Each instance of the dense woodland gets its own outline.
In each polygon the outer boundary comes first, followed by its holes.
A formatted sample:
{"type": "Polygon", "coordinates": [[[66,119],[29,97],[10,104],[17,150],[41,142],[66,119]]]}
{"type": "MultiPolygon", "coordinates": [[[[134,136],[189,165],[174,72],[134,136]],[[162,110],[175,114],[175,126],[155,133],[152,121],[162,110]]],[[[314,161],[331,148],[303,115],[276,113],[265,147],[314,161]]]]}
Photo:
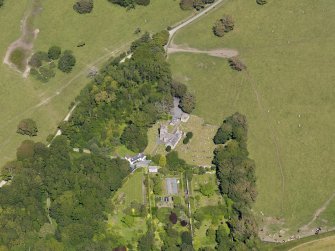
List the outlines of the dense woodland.
{"type": "Polygon", "coordinates": [[[229,218],[228,225],[229,229],[219,228],[216,233],[217,250],[257,250],[258,247],[257,228],[256,222],[251,211],[251,207],[255,201],[257,194],[256,188],[255,165],[254,161],[248,158],[247,141],[247,131],[248,129],[246,116],[236,113],[225,119],[214,138],[214,142],[219,146],[215,149],[215,154],[213,162],[216,167],[220,191],[222,195],[233,201],[233,210],[229,218]]]}
{"type": "Polygon", "coordinates": [[[4,168],[5,175],[11,180],[11,184],[0,188],[0,222],[1,226],[0,243],[1,250],[22,250],[108,250],[113,242],[112,237],[106,235],[105,226],[106,215],[105,213],[109,206],[108,199],[112,196],[113,192],[119,188],[123,180],[129,173],[129,164],[125,160],[117,159],[111,159],[96,155],[84,155],[70,156],[71,149],[65,136],[58,136],[48,149],[44,144],[27,140],[22,143],[17,152],[17,160],[7,164],[4,168]]]}
{"type": "MultiPolygon", "coordinates": [[[[60,125],[64,136],[65,135],[70,139],[73,146],[84,148],[88,148],[94,152],[110,152],[121,144],[123,144],[129,149],[135,152],[142,152],[148,144],[147,133],[148,128],[154,124],[159,119],[167,117],[173,104],[173,95],[177,95],[172,84],[172,79],[169,66],[165,59],[165,52],[163,47],[166,43],[168,38],[166,30],[152,36],[146,33],[138,40],[132,44],[131,49],[132,57],[123,63],[118,63],[124,55],[111,60],[81,93],[76,101],[78,105],[69,122],[65,122],[60,125]]],[[[187,112],[191,112],[194,107],[194,103],[188,97],[181,105],[187,109],[187,112]]],[[[185,96],[186,88],[182,95],[185,96]]]]}

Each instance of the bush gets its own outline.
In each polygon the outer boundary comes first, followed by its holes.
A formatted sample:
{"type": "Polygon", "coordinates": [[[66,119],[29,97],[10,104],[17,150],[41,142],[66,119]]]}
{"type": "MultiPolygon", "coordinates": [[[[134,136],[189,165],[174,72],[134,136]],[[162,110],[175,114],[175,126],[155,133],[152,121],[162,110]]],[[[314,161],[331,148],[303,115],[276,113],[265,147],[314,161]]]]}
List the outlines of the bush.
{"type": "Polygon", "coordinates": [[[167,151],[165,152],[170,152],[172,150],[171,146],[167,146],[165,150],[167,151]]]}
{"type": "Polygon", "coordinates": [[[17,129],[17,133],[24,135],[35,136],[37,136],[38,129],[37,128],[36,122],[31,119],[22,119],[18,125],[17,129]]]}
{"type": "Polygon", "coordinates": [[[60,58],[58,62],[58,69],[62,71],[62,72],[69,73],[71,72],[76,63],[76,59],[75,58],[70,51],[65,51],[60,58]]]}
{"type": "Polygon", "coordinates": [[[61,48],[57,46],[53,46],[49,48],[48,53],[48,58],[52,60],[56,60],[59,59],[59,58],[61,54],[61,48]]]}
{"type": "Polygon", "coordinates": [[[184,112],[189,114],[194,110],[196,101],[194,96],[191,94],[187,92],[181,99],[180,103],[180,107],[184,112]]]}
{"type": "Polygon", "coordinates": [[[233,57],[228,60],[228,61],[231,68],[235,70],[240,71],[245,70],[247,68],[245,64],[237,57],[233,57]]]}
{"type": "Polygon", "coordinates": [[[91,13],[91,12],[93,9],[93,0],[80,0],[73,5],[73,9],[80,14],[84,14],[91,13]]]}
{"type": "Polygon", "coordinates": [[[0,0],[0,8],[3,6],[4,2],[4,0],[0,0]]]}
{"type": "Polygon", "coordinates": [[[186,135],[187,138],[191,139],[193,136],[193,132],[187,132],[186,135]]]}
{"type": "Polygon", "coordinates": [[[260,5],[263,5],[267,3],[267,0],[256,0],[256,3],[260,5]]]}
{"type": "Polygon", "coordinates": [[[183,144],[188,144],[190,140],[187,136],[186,138],[183,139],[183,144]]]}
{"type": "Polygon", "coordinates": [[[180,2],[180,6],[182,10],[191,10],[193,7],[193,0],[181,0],[180,2]]]}

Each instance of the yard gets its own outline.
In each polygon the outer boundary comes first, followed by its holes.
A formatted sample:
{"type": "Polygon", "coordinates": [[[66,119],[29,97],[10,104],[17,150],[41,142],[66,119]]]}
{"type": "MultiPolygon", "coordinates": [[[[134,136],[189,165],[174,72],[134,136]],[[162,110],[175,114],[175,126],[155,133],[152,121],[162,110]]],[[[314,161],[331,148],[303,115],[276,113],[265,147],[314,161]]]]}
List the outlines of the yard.
{"type": "Polygon", "coordinates": [[[141,168],[139,169],[138,169],[133,173],[129,175],[125,182],[122,186],[117,192],[114,196],[114,198],[122,198],[122,203],[126,206],[130,205],[131,201],[136,201],[140,203],[145,203],[145,191],[143,191],[144,186],[143,183],[144,176],[143,175],[143,169],[141,168]]]}
{"type": "MultiPolygon", "coordinates": [[[[220,8],[179,32],[174,39],[174,43],[200,49],[227,48],[237,49],[248,68],[246,72],[235,72],[229,68],[227,60],[201,55],[183,53],[170,55],[169,60],[175,78],[185,83],[195,95],[197,99],[195,114],[203,118],[208,124],[219,125],[224,118],[237,111],[247,116],[249,127],[248,149],[257,166],[257,187],[259,194],[254,209],[259,218],[269,217],[273,219],[278,218],[280,223],[277,228],[284,229],[286,237],[313,219],[313,215],[331,197],[335,190],[333,162],[335,162],[334,148],[335,136],[333,129],[335,115],[334,104],[334,90],[333,86],[335,75],[333,64],[335,55],[334,46],[335,34],[331,31],[335,30],[335,2],[331,0],[322,0],[316,4],[313,0],[299,1],[272,1],[263,6],[256,5],[254,1],[230,0],[220,8]],[[235,29],[223,38],[217,38],[212,33],[211,28],[215,21],[224,14],[232,15],[235,20],[235,29]]],[[[326,220],[331,221],[333,214],[325,215],[326,220]]]]}
{"type": "MultiPolygon", "coordinates": [[[[147,7],[138,6],[135,10],[128,11],[107,1],[95,1],[93,13],[85,15],[78,15],[72,8],[73,2],[66,0],[44,0],[43,5],[43,10],[36,18],[34,26],[40,30],[35,42],[34,50],[46,50],[53,45],[58,45],[65,49],[72,50],[77,59],[77,64],[72,73],[67,75],[57,71],[56,76],[46,84],[37,81],[31,77],[23,79],[21,75],[2,63],[0,67],[0,84],[1,88],[0,95],[1,117],[0,130],[0,166],[15,157],[15,150],[21,141],[28,138],[20,136],[15,133],[17,124],[21,119],[32,117],[37,123],[39,131],[38,136],[33,140],[44,141],[49,134],[55,132],[58,124],[65,116],[71,103],[81,90],[89,81],[86,77],[89,67],[93,65],[99,66],[111,56],[128,49],[130,42],[136,39],[139,35],[134,34],[135,29],[139,27],[144,31],[156,32],[176,23],[190,15],[190,12],[181,11],[177,2],[171,1],[154,1],[147,7]],[[75,47],[80,41],[84,41],[86,45],[80,48],[75,47]]],[[[9,1],[0,11],[1,32],[0,41],[0,57],[4,58],[8,45],[20,36],[20,21],[23,17],[30,0],[21,1],[9,1]]]]}

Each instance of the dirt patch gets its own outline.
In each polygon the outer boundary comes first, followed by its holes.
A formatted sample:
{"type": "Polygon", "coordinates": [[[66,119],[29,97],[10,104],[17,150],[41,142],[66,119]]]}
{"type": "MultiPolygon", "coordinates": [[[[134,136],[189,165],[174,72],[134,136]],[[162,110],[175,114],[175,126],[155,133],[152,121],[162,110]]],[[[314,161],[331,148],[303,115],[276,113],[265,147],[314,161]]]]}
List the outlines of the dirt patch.
{"type": "Polygon", "coordinates": [[[15,70],[23,74],[23,77],[27,77],[29,73],[30,69],[28,62],[30,56],[33,48],[33,43],[36,38],[39,31],[38,29],[34,29],[33,25],[35,17],[42,11],[41,4],[40,0],[33,0],[26,13],[21,21],[21,35],[18,39],[11,43],[7,49],[5,57],[3,63],[8,65],[15,70]]]}
{"type": "Polygon", "coordinates": [[[189,53],[206,54],[210,56],[218,57],[223,58],[230,58],[238,56],[238,54],[239,54],[237,50],[233,49],[224,48],[211,50],[200,50],[198,49],[185,46],[181,46],[173,44],[171,44],[170,47],[167,48],[167,52],[168,54],[184,52],[189,53]]]}

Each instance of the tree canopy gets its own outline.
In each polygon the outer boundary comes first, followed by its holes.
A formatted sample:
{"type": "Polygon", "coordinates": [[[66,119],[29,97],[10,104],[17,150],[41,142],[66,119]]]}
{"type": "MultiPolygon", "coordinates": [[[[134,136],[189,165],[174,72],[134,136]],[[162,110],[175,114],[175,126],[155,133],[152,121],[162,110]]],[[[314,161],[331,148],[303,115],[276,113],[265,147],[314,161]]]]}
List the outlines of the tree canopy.
{"type": "Polygon", "coordinates": [[[91,13],[93,9],[94,5],[94,4],[93,0],[79,0],[73,5],[73,9],[80,14],[84,14],[91,13]]]}
{"type": "Polygon", "coordinates": [[[20,121],[17,127],[17,133],[24,135],[33,136],[37,136],[37,134],[38,130],[37,125],[35,121],[29,118],[28,119],[24,119],[20,121]]]}
{"type": "Polygon", "coordinates": [[[228,15],[224,15],[221,19],[217,20],[214,26],[213,27],[213,31],[215,35],[220,37],[224,36],[224,34],[229,32],[233,30],[234,28],[234,21],[232,17],[228,15]]]}
{"type": "Polygon", "coordinates": [[[62,55],[60,57],[58,63],[58,69],[62,71],[62,72],[69,73],[71,72],[76,63],[76,60],[71,51],[64,51],[62,55]]]}
{"type": "Polygon", "coordinates": [[[243,250],[256,250],[258,245],[257,232],[257,226],[253,214],[252,216],[251,208],[256,199],[257,194],[256,187],[255,162],[248,158],[247,143],[247,121],[245,116],[239,113],[236,113],[225,119],[214,138],[215,144],[221,144],[225,143],[225,145],[220,145],[215,149],[213,162],[216,166],[217,176],[219,183],[219,187],[221,194],[233,201],[233,212],[228,224],[229,229],[219,228],[216,232],[216,240],[218,250],[230,250],[234,247],[243,250]]]}
{"type": "Polygon", "coordinates": [[[106,217],[105,213],[110,196],[121,186],[123,178],[129,173],[129,165],[127,161],[119,159],[112,159],[92,154],[72,158],[68,140],[63,136],[58,136],[48,149],[44,144],[31,141],[24,141],[18,149],[17,160],[5,166],[3,173],[12,177],[11,185],[2,187],[0,191],[0,220],[2,228],[0,236],[0,244],[4,245],[11,250],[25,250],[28,246],[33,250],[48,250],[51,246],[59,248],[54,250],[108,250],[103,247],[109,244],[108,236],[96,240],[95,236],[105,235],[107,227],[105,223],[106,217]],[[52,218],[55,223],[50,222],[52,218]]]}

